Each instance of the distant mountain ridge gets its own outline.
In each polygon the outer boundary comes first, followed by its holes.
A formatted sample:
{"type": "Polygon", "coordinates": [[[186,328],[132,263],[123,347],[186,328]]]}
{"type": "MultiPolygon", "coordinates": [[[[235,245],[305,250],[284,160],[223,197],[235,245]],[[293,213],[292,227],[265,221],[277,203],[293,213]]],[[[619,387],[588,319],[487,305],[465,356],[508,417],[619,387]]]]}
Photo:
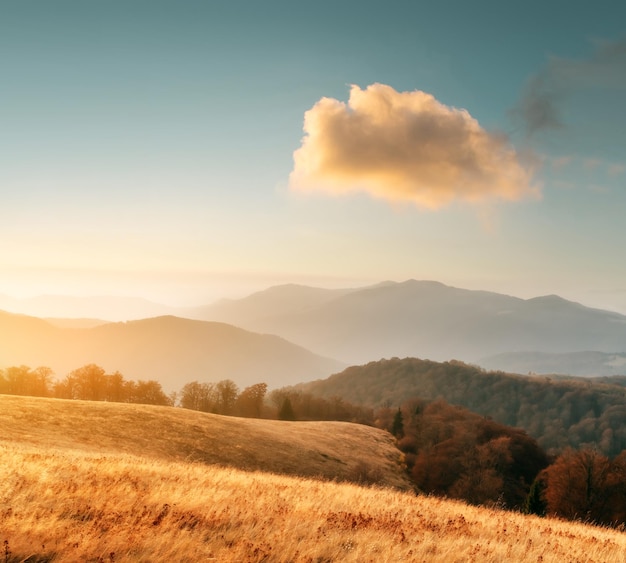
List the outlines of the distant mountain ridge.
{"type": "Polygon", "coordinates": [[[498,369],[515,373],[562,374],[568,374],[574,376],[597,377],[619,375],[626,374],[626,353],[609,353],[593,351],[585,351],[581,352],[561,353],[535,352],[512,352],[500,354],[481,359],[477,362],[486,369],[498,369]]]}
{"type": "MultiPolygon", "coordinates": [[[[523,299],[492,292],[454,288],[435,281],[408,280],[400,283],[389,281],[362,288],[326,289],[294,284],[274,286],[241,299],[224,299],[207,306],[174,309],[175,316],[205,321],[227,323],[251,332],[276,335],[316,354],[347,364],[359,364],[384,358],[401,357],[420,357],[440,361],[455,359],[510,371],[583,375],[575,363],[581,360],[585,367],[584,375],[611,375],[611,365],[617,374],[625,372],[621,364],[608,361],[596,353],[615,355],[626,353],[626,315],[587,307],[554,295],[523,299]],[[542,354],[556,354],[549,363],[535,361],[542,354]],[[523,353],[528,361],[535,354],[533,361],[513,362],[511,354],[519,359],[523,353]],[[574,360],[566,354],[578,354],[574,360]]],[[[131,319],[145,307],[157,311],[157,316],[172,314],[172,309],[142,300],[115,298],[97,300],[92,310],[87,298],[77,298],[76,317],[107,318],[107,310],[128,306],[125,316],[131,319]]],[[[55,318],[51,323],[67,327],[85,327],[97,324],[91,321],[71,321],[55,318]]]]}
{"type": "Polygon", "coordinates": [[[128,379],[155,379],[168,391],[178,390],[191,380],[208,381],[231,379],[241,387],[261,382],[267,383],[271,388],[322,377],[346,366],[339,362],[316,355],[277,336],[256,334],[228,324],[187,319],[170,316],[118,323],[108,323],[89,328],[61,328],[41,319],[22,315],[0,312],[0,366],[25,365],[31,367],[48,366],[60,377],[88,363],[98,364],[109,372],[119,371],[128,379]]]}
{"type": "Polygon", "coordinates": [[[552,353],[566,353],[592,350],[607,353],[626,352],[626,316],[585,306],[553,295],[524,299],[491,292],[454,288],[435,281],[409,280],[401,283],[389,282],[375,286],[332,293],[321,293],[318,301],[282,301],[283,307],[273,309],[267,304],[280,302],[281,287],[276,287],[270,292],[260,292],[247,298],[189,311],[189,315],[236,324],[250,330],[276,334],[320,354],[357,364],[382,358],[416,356],[442,361],[454,358],[474,362],[486,357],[512,352],[533,351],[552,353]]]}
{"type": "Polygon", "coordinates": [[[18,314],[22,314],[42,318],[67,319],[101,319],[108,322],[115,322],[121,319],[129,320],[176,314],[178,309],[137,297],[109,296],[93,296],[87,297],[56,295],[44,295],[19,299],[0,294],[0,310],[18,314]]]}
{"type": "Polygon", "coordinates": [[[240,326],[254,324],[257,320],[308,311],[356,290],[352,289],[328,289],[312,287],[296,284],[285,284],[268,288],[241,299],[223,299],[213,304],[202,307],[190,308],[181,311],[183,315],[204,320],[210,320],[230,319],[226,322],[240,326]]]}

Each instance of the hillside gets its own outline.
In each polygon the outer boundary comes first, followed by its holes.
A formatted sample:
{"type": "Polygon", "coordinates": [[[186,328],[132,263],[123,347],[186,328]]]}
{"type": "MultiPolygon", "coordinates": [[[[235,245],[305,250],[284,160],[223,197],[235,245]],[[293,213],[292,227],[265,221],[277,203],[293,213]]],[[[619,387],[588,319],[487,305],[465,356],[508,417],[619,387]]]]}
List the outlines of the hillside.
{"type": "MultiPolygon", "coordinates": [[[[458,359],[475,362],[484,357],[509,352],[533,351],[559,353],[594,350],[609,353],[623,352],[626,340],[626,316],[591,308],[554,296],[524,299],[483,291],[473,291],[451,287],[437,282],[409,280],[402,283],[391,282],[341,293],[321,292],[323,297],[316,300],[304,298],[293,299],[294,288],[282,286],[258,293],[245,299],[222,303],[189,313],[205,319],[229,322],[250,330],[276,334],[318,353],[350,363],[362,363],[382,358],[416,356],[439,360],[458,359]]],[[[299,288],[298,296],[308,294],[304,288],[299,288]]]]}
{"type": "Polygon", "coordinates": [[[360,480],[359,470],[366,466],[380,478],[380,484],[408,490],[411,486],[399,462],[399,452],[388,434],[372,427],[340,422],[293,422],[229,417],[170,407],[7,396],[0,394],[0,441],[35,447],[49,447],[95,453],[132,454],[165,461],[178,460],[196,463],[222,465],[250,471],[261,470],[270,472],[342,480],[360,480]]]}
{"type": "Polygon", "coordinates": [[[178,390],[190,380],[212,381],[231,379],[242,387],[263,381],[273,387],[325,376],[343,367],[339,362],[318,356],[277,336],[257,334],[222,323],[197,321],[175,317],[161,317],[121,323],[109,323],[89,328],[62,328],[37,318],[0,312],[0,334],[2,338],[0,349],[0,368],[15,365],[48,366],[60,377],[85,364],[94,363],[111,372],[118,371],[130,379],[151,379],[159,381],[166,391],[178,390]]]}
{"type": "Polygon", "coordinates": [[[626,388],[618,384],[610,384],[610,377],[598,382],[588,379],[556,379],[515,375],[501,372],[487,372],[477,367],[453,361],[442,363],[414,358],[399,359],[395,358],[351,367],[326,379],[302,384],[296,388],[324,397],[336,396],[356,404],[371,406],[398,406],[412,398],[431,400],[442,398],[450,404],[458,405],[507,425],[522,428],[535,438],[544,449],[560,450],[569,446],[576,448],[587,446],[596,448],[605,455],[616,455],[626,448],[626,388]]]}
{"type": "MultiPolygon", "coordinates": [[[[266,563],[328,561],[431,561],[437,563],[456,561],[494,562],[501,561],[559,563],[568,559],[592,562],[618,561],[626,549],[626,536],[619,531],[483,508],[395,490],[253,471],[269,461],[274,472],[290,454],[276,437],[294,442],[293,458],[300,467],[306,467],[322,454],[329,456],[323,466],[384,455],[391,443],[383,433],[357,426],[295,423],[301,430],[284,435],[285,422],[278,433],[255,420],[245,427],[230,418],[220,427],[220,417],[168,409],[0,396],[0,452],[5,463],[0,464],[0,491],[4,561],[8,563],[31,561],[63,563],[93,561],[205,561],[266,563]],[[225,447],[227,440],[238,440],[231,453],[239,447],[238,465],[246,470],[207,464],[217,452],[215,438],[225,447]],[[233,432],[223,439],[218,436],[228,430],[233,432]]],[[[396,464],[385,460],[382,471],[396,464]]]]}

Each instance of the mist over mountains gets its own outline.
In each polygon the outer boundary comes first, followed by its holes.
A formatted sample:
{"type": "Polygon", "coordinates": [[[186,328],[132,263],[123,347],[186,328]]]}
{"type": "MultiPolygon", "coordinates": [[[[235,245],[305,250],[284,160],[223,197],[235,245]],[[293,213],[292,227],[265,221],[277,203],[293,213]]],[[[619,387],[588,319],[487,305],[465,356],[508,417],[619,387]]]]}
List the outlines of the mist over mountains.
{"type": "Polygon", "coordinates": [[[14,311],[21,302],[30,313],[43,304],[48,317],[65,317],[45,320],[6,314],[0,315],[0,368],[12,365],[51,366],[59,376],[86,363],[97,363],[109,371],[118,370],[131,379],[157,379],[169,390],[195,379],[208,381],[229,378],[244,386],[264,380],[272,387],[326,377],[350,364],[362,364],[383,358],[412,357],[442,361],[457,359],[486,367],[520,373],[555,373],[594,376],[626,373],[626,315],[590,308],[553,295],[526,299],[490,292],[459,289],[432,281],[409,280],[401,283],[387,282],[364,288],[326,289],[292,284],[271,287],[241,299],[225,299],[203,307],[176,309],[141,300],[114,297],[96,299],[50,297],[10,302],[14,311]],[[106,313],[125,309],[129,317],[146,312],[155,314],[150,317],[121,323],[106,323],[106,313]]]}
{"type": "Polygon", "coordinates": [[[99,319],[112,322],[123,320],[134,320],[152,317],[177,314],[178,309],[137,297],[103,296],[95,296],[87,297],[81,296],[47,295],[19,299],[0,294],[0,310],[20,314],[43,318],[76,319],[99,319]]]}
{"type": "Polygon", "coordinates": [[[554,295],[525,299],[490,292],[459,289],[436,282],[410,280],[402,283],[389,282],[362,289],[347,290],[341,293],[331,291],[312,293],[309,288],[293,286],[276,287],[241,300],[220,303],[194,311],[191,315],[236,324],[250,330],[275,334],[323,355],[335,358],[346,363],[358,364],[386,357],[418,357],[441,361],[454,358],[475,363],[494,355],[515,352],[565,353],[594,351],[612,354],[626,350],[626,315],[589,308],[554,295]],[[289,294],[292,307],[274,308],[281,292],[289,294]],[[293,298],[299,292],[301,299],[293,298]]]}
{"type": "Polygon", "coordinates": [[[41,319],[0,312],[0,332],[2,340],[0,347],[0,366],[27,365],[31,367],[48,366],[60,377],[86,364],[96,363],[109,372],[118,371],[130,379],[151,379],[159,381],[166,391],[178,390],[186,383],[193,380],[212,381],[231,379],[241,387],[264,381],[272,387],[323,377],[345,366],[339,362],[316,355],[277,336],[256,334],[224,323],[207,322],[173,317],[159,317],[122,323],[109,323],[90,328],[61,328],[41,319]]]}

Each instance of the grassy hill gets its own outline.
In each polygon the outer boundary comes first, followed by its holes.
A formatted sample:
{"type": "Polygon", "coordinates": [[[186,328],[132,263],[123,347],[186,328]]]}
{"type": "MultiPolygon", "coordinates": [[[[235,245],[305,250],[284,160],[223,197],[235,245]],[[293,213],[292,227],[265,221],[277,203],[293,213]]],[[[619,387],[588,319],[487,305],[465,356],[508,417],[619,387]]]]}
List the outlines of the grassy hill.
{"type": "MultiPolygon", "coordinates": [[[[377,431],[348,424],[269,423],[265,421],[241,421],[165,408],[61,401],[0,396],[0,540],[4,542],[2,557],[8,563],[23,561],[66,563],[78,561],[107,562],[161,561],[280,562],[380,562],[413,561],[453,562],[540,561],[548,563],[577,560],[591,562],[619,561],[626,550],[626,536],[621,532],[465,505],[388,488],[366,488],[354,484],[324,481],[258,471],[266,463],[271,471],[287,469],[281,440],[292,440],[297,467],[305,467],[321,456],[320,467],[349,465],[356,457],[368,460],[391,450],[388,436],[377,431]],[[221,449],[241,450],[234,464],[246,470],[207,464],[225,456],[221,449]]],[[[396,474],[393,461],[383,460],[381,470],[396,474]]]]}
{"type": "Polygon", "coordinates": [[[371,427],[341,422],[295,422],[229,417],[179,408],[113,403],[22,397],[0,395],[0,440],[36,447],[42,446],[96,453],[130,454],[167,461],[176,460],[194,463],[215,464],[246,470],[262,470],[276,473],[354,481],[375,477],[380,484],[405,489],[412,488],[399,461],[401,456],[389,434],[371,427]]]}

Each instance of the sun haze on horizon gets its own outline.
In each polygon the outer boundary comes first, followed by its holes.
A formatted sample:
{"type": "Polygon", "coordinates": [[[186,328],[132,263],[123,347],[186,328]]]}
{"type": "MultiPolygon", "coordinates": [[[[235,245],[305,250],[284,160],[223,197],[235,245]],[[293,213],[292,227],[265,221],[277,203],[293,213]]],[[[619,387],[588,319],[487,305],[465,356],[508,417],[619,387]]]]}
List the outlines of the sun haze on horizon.
{"type": "Polygon", "coordinates": [[[625,5],[608,1],[601,10],[588,6],[548,6],[535,0],[516,7],[484,3],[420,6],[404,1],[295,4],[282,1],[217,3],[146,1],[87,4],[74,0],[61,0],[54,5],[17,3],[4,7],[0,28],[0,56],[6,81],[0,99],[2,166],[0,170],[0,295],[23,298],[46,294],[135,296],[176,306],[205,304],[221,297],[241,297],[273,285],[292,282],[323,287],[365,286],[385,280],[430,279],[459,287],[490,290],[525,297],[552,293],[590,305],[626,313],[626,264],[620,259],[626,240],[622,217],[626,204],[625,121],[622,100],[626,79],[625,5]]]}

